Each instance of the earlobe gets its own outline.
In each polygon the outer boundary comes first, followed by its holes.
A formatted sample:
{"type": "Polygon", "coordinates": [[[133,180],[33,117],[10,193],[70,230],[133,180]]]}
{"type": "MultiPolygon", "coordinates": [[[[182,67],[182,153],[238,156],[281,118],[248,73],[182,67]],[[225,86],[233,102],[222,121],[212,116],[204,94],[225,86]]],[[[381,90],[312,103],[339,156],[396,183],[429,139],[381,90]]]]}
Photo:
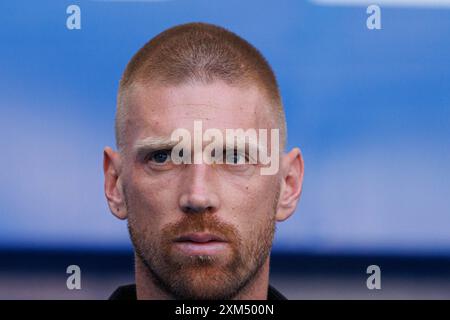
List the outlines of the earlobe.
{"type": "Polygon", "coordinates": [[[300,198],[302,188],[304,169],[303,159],[299,148],[295,148],[283,156],[283,174],[281,183],[280,196],[277,209],[276,218],[277,221],[283,221],[289,218],[294,213],[300,198]]]}
{"type": "Polygon", "coordinates": [[[109,147],[105,147],[103,154],[104,157],[103,162],[104,176],[105,180],[104,185],[104,190],[110,210],[117,218],[122,219],[127,219],[127,212],[124,199],[120,174],[120,167],[121,163],[120,154],[114,151],[109,147]]]}

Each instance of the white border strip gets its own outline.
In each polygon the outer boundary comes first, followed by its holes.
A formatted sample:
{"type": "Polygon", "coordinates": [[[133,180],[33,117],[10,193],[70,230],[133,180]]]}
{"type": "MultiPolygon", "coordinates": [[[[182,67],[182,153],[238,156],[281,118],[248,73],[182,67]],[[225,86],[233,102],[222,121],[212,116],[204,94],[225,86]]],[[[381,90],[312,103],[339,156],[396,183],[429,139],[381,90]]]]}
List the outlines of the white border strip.
{"type": "Polygon", "coordinates": [[[309,0],[317,5],[338,6],[366,6],[374,4],[376,5],[388,7],[413,7],[436,8],[450,8],[450,0],[370,0],[309,0]]]}

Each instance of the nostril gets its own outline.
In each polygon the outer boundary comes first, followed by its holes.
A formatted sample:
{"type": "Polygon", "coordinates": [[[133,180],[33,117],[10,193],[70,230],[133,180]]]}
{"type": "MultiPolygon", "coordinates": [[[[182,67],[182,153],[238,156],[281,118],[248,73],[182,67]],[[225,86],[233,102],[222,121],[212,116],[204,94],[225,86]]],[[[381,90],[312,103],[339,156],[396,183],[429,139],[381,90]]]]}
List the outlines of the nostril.
{"type": "Polygon", "coordinates": [[[194,194],[191,192],[186,192],[182,194],[179,200],[179,207],[182,212],[187,213],[209,213],[209,212],[213,213],[219,209],[219,199],[217,195],[213,193],[207,194],[194,194]]]}
{"type": "Polygon", "coordinates": [[[212,207],[208,206],[209,207],[201,206],[194,206],[190,205],[192,206],[184,206],[182,209],[184,213],[201,213],[210,212],[214,209],[212,207]]]}

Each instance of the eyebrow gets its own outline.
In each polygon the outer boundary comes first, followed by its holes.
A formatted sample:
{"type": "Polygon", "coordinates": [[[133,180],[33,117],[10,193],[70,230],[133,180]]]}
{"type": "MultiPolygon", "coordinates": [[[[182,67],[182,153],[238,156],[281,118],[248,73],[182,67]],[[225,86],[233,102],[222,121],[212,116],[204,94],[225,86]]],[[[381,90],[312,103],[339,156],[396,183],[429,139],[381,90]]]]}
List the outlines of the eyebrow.
{"type": "Polygon", "coordinates": [[[152,151],[161,150],[167,150],[171,149],[177,145],[179,141],[174,141],[169,138],[171,137],[149,137],[142,139],[138,140],[134,145],[133,149],[136,154],[139,157],[148,153],[152,151]]]}
{"type": "MultiPolygon", "coordinates": [[[[138,159],[144,158],[148,154],[151,152],[161,150],[170,150],[174,148],[179,142],[170,139],[170,137],[147,137],[136,141],[134,145],[133,149],[138,159]]],[[[257,150],[258,156],[262,150],[258,144],[251,143],[250,141],[245,140],[245,151],[250,150],[251,146],[257,150]]],[[[223,152],[234,150],[238,144],[237,140],[233,144],[234,148],[230,148],[225,142],[223,145],[223,152]]]]}

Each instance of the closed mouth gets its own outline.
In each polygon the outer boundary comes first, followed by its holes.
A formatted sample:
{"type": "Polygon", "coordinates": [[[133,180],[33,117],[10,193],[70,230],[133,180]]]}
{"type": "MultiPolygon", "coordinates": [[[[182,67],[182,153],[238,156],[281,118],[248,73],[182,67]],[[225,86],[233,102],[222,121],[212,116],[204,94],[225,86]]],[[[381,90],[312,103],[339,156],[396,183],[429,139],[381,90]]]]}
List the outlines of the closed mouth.
{"type": "Polygon", "coordinates": [[[228,242],[222,237],[214,234],[202,232],[198,232],[196,233],[191,233],[183,235],[175,239],[175,242],[189,242],[203,244],[201,243],[216,242],[228,242]]]}

